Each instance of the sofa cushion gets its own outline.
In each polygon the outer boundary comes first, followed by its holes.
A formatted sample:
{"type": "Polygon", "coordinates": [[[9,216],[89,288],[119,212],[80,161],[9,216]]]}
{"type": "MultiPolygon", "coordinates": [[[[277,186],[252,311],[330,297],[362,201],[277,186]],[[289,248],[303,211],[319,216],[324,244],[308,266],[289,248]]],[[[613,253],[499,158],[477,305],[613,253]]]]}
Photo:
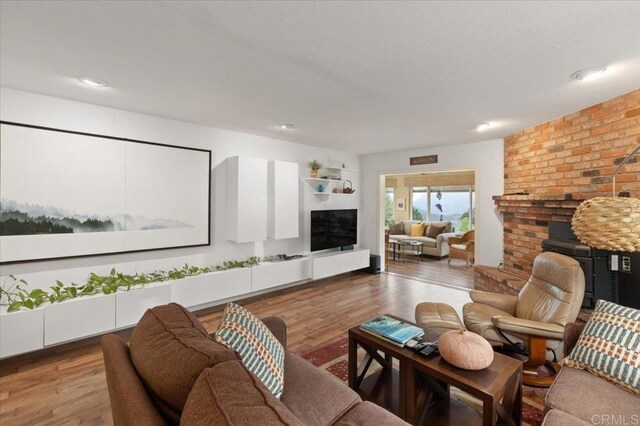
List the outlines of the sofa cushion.
{"type": "Polygon", "coordinates": [[[639,401],[638,397],[615,385],[584,370],[575,369],[564,366],[550,388],[545,399],[545,404],[550,408],[554,408],[566,412],[591,424],[593,415],[613,415],[630,417],[638,414],[639,401]]]}
{"type": "Polygon", "coordinates": [[[220,362],[237,359],[234,352],[214,341],[194,315],[178,304],[172,303],[147,310],[132,332],[130,343],[130,353],[132,362],[136,370],[147,386],[154,398],[158,399],[158,405],[174,412],[165,415],[180,414],[195,382],[204,369],[220,362]]]}
{"type": "Polygon", "coordinates": [[[582,420],[562,411],[555,409],[549,411],[545,417],[542,426],[589,426],[593,423],[587,423],[582,420]]]}
{"type": "Polygon", "coordinates": [[[282,393],[284,385],[284,348],[262,321],[246,309],[234,303],[228,303],[220,320],[215,336],[218,341],[239,353],[245,367],[259,378],[278,399],[282,393]]]}
{"type": "Polygon", "coordinates": [[[423,222],[419,221],[402,221],[404,228],[403,233],[406,235],[411,235],[411,229],[414,224],[419,224],[423,222]]]}
{"type": "Polygon", "coordinates": [[[317,368],[307,361],[292,353],[287,351],[285,358],[285,382],[284,391],[280,399],[293,414],[304,423],[308,425],[327,425],[331,424],[341,417],[352,407],[361,401],[360,396],[332,375],[317,368]]]}
{"type": "Polygon", "coordinates": [[[410,237],[420,237],[424,235],[425,226],[422,222],[417,224],[413,224],[411,227],[410,237]]]}
{"type": "Polygon", "coordinates": [[[211,425],[303,425],[262,383],[257,377],[247,371],[240,361],[227,361],[204,370],[197,380],[187,400],[181,417],[180,424],[189,426],[198,425],[206,426],[211,425]]]}
{"type": "Polygon", "coordinates": [[[569,367],[584,369],[640,396],[640,310],[626,307],[602,300],[598,300],[595,308],[579,338],[576,345],[566,360],[565,365],[569,367]]]}
{"type": "Polygon", "coordinates": [[[404,224],[401,222],[399,222],[395,224],[390,226],[390,234],[393,235],[400,235],[404,234],[404,224]]]}
{"type": "Polygon", "coordinates": [[[370,402],[361,402],[352,408],[333,425],[340,426],[366,426],[374,424],[380,426],[409,425],[407,423],[381,407],[370,402]]]}
{"type": "Polygon", "coordinates": [[[433,223],[429,223],[427,228],[426,231],[425,236],[432,238],[436,238],[439,235],[445,232],[445,231],[448,226],[447,224],[440,224],[440,225],[433,223]]]}
{"type": "Polygon", "coordinates": [[[436,239],[428,237],[422,236],[420,237],[411,237],[409,238],[410,240],[422,242],[424,247],[435,247],[437,246],[436,239]]]}

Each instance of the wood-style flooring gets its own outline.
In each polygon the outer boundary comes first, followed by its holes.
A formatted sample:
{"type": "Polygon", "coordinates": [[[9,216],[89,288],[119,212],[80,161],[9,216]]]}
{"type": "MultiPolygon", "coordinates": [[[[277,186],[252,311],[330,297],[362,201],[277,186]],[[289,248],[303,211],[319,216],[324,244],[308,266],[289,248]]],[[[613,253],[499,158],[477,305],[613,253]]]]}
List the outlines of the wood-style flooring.
{"type": "Polygon", "coordinates": [[[457,259],[453,259],[449,265],[447,258],[441,260],[436,258],[426,257],[421,258],[420,261],[416,261],[417,257],[407,255],[404,260],[398,257],[395,261],[391,260],[387,262],[387,272],[439,284],[467,289],[473,289],[473,267],[467,267],[464,261],[457,259]]]}
{"type": "MultiPolygon", "coordinates": [[[[345,336],[348,329],[378,314],[389,313],[413,320],[415,304],[424,301],[448,302],[458,309],[469,299],[467,292],[438,284],[460,285],[465,275],[470,283],[471,271],[466,274],[448,272],[441,262],[431,262],[431,274],[423,267],[417,280],[405,277],[417,271],[408,263],[392,268],[393,273],[373,275],[358,272],[318,281],[239,302],[261,317],[276,315],[285,320],[288,326],[288,348],[296,353],[303,354],[345,336]]],[[[99,338],[92,338],[0,362],[0,425],[112,424],[112,420],[99,338]]],[[[223,307],[217,307],[198,312],[198,316],[209,331],[214,331],[223,307]]],[[[130,329],[117,333],[126,338],[130,335],[130,329]]]]}

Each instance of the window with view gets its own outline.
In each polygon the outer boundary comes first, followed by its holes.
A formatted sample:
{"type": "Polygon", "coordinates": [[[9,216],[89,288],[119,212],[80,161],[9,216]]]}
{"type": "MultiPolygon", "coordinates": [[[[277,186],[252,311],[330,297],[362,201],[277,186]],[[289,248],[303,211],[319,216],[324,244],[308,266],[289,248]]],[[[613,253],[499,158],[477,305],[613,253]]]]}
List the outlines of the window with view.
{"type": "Polygon", "coordinates": [[[452,229],[456,231],[465,232],[474,228],[475,204],[475,192],[473,186],[457,186],[439,187],[433,186],[431,187],[416,187],[412,188],[412,219],[431,222],[436,221],[450,221],[452,225],[452,229]]]}
{"type": "Polygon", "coordinates": [[[394,208],[394,188],[386,188],[385,195],[385,226],[389,226],[395,223],[394,214],[393,212],[394,208]]]}

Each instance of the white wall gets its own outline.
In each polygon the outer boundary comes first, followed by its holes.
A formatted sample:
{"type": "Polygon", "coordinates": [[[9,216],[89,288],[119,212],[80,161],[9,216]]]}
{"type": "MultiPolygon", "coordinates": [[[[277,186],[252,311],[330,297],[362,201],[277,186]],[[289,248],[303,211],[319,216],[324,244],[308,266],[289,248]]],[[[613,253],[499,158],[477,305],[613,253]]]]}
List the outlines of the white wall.
{"type": "MultiPolygon", "coordinates": [[[[125,272],[145,272],[157,269],[167,269],[187,263],[199,266],[214,265],[225,260],[237,260],[256,255],[261,256],[283,253],[300,253],[309,251],[309,211],[314,209],[333,208],[359,208],[361,195],[360,179],[352,179],[356,193],[351,197],[333,197],[328,202],[311,194],[306,184],[301,181],[300,238],[256,243],[237,244],[227,241],[225,233],[225,180],[224,159],[235,155],[296,162],[300,164],[301,177],[308,176],[307,161],[313,158],[323,161],[333,161],[346,164],[348,168],[359,169],[359,155],[329,150],[248,134],[224,130],[40,95],[4,88],[0,88],[0,116],[2,120],[176,145],[208,149],[213,151],[212,194],[212,245],[207,247],[163,250],[138,253],[24,263],[0,266],[0,276],[11,274],[19,275],[27,279],[31,286],[49,286],[55,280],[83,282],[89,272],[106,273],[113,267],[125,272]]],[[[29,169],[25,166],[25,179],[29,179],[29,169]]]]}
{"type": "Polygon", "coordinates": [[[497,265],[503,260],[503,232],[501,219],[491,197],[504,192],[503,139],[474,143],[368,155],[361,157],[361,178],[363,194],[363,210],[361,216],[361,227],[365,230],[361,241],[363,247],[371,249],[372,253],[381,254],[383,249],[383,225],[379,220],[383,215],[384,179],[380,176],[384,174],[414,173],[471,169],[475,169],[476,203],[476,264],[497,265]],[[438,165],[409,166],[409,157],[438,154],[438,165]]]}

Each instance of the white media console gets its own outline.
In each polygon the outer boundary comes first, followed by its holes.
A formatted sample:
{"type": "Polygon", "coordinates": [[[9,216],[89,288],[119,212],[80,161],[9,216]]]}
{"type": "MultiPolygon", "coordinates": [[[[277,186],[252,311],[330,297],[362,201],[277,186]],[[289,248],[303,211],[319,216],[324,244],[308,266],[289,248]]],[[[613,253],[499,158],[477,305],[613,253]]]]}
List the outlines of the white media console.
{"type": "Polygon", "coordinates": [[[0,359],[128,327],[135,325],[147,309],[157,305],[176,302],[193,311],[249,296],[268,292],[276,288],[296,285],[368,267],[369,249],[355,249],[348,251],[328,251],[289,261],[267,262],[248,268],[239,268],[153,284],[140,288],[108,295],[97,295],[77,298],[60,303],[44,305],[36,309],[7,313],[5,308],[0,314],[0,359]]]}

